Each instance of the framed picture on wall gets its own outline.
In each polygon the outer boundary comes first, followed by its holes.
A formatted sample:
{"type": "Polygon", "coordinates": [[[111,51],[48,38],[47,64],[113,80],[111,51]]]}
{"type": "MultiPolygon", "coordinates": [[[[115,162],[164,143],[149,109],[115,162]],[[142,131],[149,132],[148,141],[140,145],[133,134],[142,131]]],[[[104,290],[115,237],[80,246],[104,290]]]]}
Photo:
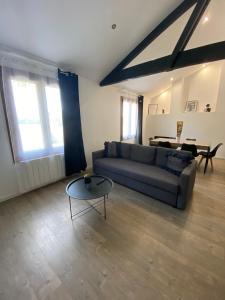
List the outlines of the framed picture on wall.
{"type": "Polygon", "coordinates": [[[187,101],[186,103],[185,112],[196,112],[198,108],[198,101],[196,100],[192,101],[187,101]]]}
{"type": "Polygon", "coordinates": [[[158,104],[149,104],[148,107],[148,115],[153,115],[157,114],[158,106],[158,104]]]}

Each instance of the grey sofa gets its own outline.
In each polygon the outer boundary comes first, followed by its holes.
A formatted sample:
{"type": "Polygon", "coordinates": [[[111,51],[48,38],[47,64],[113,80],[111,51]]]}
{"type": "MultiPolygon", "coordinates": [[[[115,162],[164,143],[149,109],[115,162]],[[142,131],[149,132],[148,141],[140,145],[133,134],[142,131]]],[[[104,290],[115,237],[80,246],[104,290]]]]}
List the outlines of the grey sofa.
{"type": "Polygon", "coordinates": [[[113,181],[148,195],[154,198],[180,209],[184,209],[189,198],[191,197],[194,185],[196,173],[196,161],[192,157],[192,153],[184,151],[179,151],[190,160],[189,164],[184,168],[179,176],[176,175],[168,171],[165,167],[167,165],[168,155],[179,153],[178,150],[149,146],[142,146],[134,144],[121,143],[120,153],[119,157],[105,157],[105,150],[100,150],[92,153],[93,165],[93,169],[94,173],[104,175],[110,177],[113,181]]]}

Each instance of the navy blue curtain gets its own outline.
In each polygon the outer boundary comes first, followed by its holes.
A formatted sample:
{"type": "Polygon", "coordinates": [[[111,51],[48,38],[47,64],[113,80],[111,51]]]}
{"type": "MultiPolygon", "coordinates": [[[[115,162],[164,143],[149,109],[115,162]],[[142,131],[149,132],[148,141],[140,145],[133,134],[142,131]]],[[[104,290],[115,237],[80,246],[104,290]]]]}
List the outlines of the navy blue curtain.
{"type": "Polygon", "coordinates": [[[142,139],[142,135],[143,119],[143,106],[144,96],[140,95],[138,97],[138,114],[137,131],[137,141],[141,146],[143,142],[142,139]]]}
{"type": "Polygon", "coordinates": [[[85,156],[83,142],[81,125],[80,110],[79,100],[78,79],[78,75],[68,72],[64,72],[58,69],[58,76],[61,95],[62,107],[63,128],[64,134],[64,146],[65,166],[66,176],[68,176],[86,169],[87,166],[85,156]]]}

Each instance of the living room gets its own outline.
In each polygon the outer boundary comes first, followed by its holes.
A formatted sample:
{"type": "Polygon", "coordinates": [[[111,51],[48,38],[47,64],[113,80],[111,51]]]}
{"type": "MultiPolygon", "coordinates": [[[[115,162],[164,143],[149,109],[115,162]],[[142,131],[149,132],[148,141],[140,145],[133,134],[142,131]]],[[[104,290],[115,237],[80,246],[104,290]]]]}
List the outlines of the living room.
{"type": "Polygon", "coordinates": [[[225,51],[224,18],[225,4],[223,0],[213,0],[129,1],[67,1],[63,4],[60,0],[30,1],[0,0],[0,265],[0,300],[24,299],[225,299],[225,237],[225,130],[224,124],[225,104],[225,51]]]}

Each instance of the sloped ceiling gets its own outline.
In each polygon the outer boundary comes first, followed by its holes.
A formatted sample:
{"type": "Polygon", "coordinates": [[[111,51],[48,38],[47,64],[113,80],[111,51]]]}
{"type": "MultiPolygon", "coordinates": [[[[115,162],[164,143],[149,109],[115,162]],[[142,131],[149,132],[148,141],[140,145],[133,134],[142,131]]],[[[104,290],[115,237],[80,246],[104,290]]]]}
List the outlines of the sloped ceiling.
{"type": "MultiPolygon", "coordinates": [[[[183,0],[73,0],[0,0],[0,44],[50,60],[61,66],[74,71],[80,75],[98,82],[106,75],[166,16],[180,4],[183,0]],[[117,23],[117,30],[112,30],[111,25],[117,23]]],[[[209,43],[225,40],[225,20],[224,16],[225,6],[225,0],[212,0],[205,15],[209,16],[209,22],[203,26],[201,21],[189,43],[187,49],[209,43]]],[[[137,58],[135,63],[139,63],[155,57],[155,54],[169,53],[174,45],[176,36],[181,30],[190,11],[165,34],[156,42],[153,55],[150,47],[137,58]]],[[[141,92],[146,92],[155,84],[171,77],[170,72],[123,82],[121,86],[141,92]]]]}
{"type": "MultiPolygon", "coordinates": [[[[190,49],[217,42],[225,41],[225,20],[224,16],[225,8],[225,0],[211,0],[209,5],[185,49],[190,49]],[[204,21],[206,17],[208,21],[204,21]]],[[[192,11],[192,8],[187,12],[173,24],[151,44],[126,67],[128,67],[142,63],[162,56],[171,54],[176,42],[192,11]]],[[[168,72],[162,73],[135,79],[128,80],[119,84],[120,87],[134,90],[140,92],[146,92],[156,88],[164,88],[170,84],[170,78],[178,79],[202,67],[202,65],[197,66],[193,66],[168,72]]]]}
{"type": "Polygon", "coordinates": [[[155,26],[182,1],[176,0],[95,0],[0,0],[0,43],[7,46],[30,53],[55,62],[59,65],[71,68],[79,74],[83,76],[96,81],[100,81],[120,60],[148,34],[151,29],[155,26]],[[116,30],[112,30],[111,25],[114,23],[118,24],[116,30]]]}

